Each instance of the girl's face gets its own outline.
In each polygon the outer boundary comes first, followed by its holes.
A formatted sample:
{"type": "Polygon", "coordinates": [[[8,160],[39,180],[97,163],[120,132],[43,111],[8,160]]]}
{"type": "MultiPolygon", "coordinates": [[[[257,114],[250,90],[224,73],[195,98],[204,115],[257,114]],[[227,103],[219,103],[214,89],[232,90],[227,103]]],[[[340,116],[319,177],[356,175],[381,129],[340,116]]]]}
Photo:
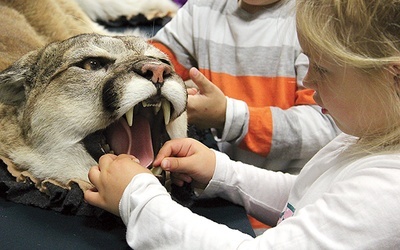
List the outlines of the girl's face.
{"type": "MultiPolygon", "coordinates": [[[[322,113],[331,115],[340,129],[344,132],[359,137],[367,136],[371,133],[384,129],[388,124],[387,113],[383,112],[388,108],[384,101],[378,100],[374,89],[368,86],[373,86],[377,84],[382,84],[362,73],[362,71],[353,67],[339,65],[325,55],[321,55],[312,50],[299,35],[299,40],[305,54],[309,56],[310,65],[306,76],[303,81],[305,87],[315,90],[314,99],[318,105],[322,106],[322,113]]],[[[381,77],[387,77],[386,82],[390,82],[389,72],[381,77]]]]}

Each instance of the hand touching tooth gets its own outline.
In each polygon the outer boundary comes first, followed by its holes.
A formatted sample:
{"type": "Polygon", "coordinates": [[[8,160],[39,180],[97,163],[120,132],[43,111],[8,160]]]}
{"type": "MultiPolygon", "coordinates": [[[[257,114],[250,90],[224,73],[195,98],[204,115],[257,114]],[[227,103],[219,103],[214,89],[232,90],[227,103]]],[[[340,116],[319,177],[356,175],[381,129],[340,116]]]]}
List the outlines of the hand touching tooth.
{"type": "Polygon", "coordinates": [[[162,168],[160,167],[154,167],[150,169],[153,174],[153,175],[157,176],[162,174],[162,168]]]}

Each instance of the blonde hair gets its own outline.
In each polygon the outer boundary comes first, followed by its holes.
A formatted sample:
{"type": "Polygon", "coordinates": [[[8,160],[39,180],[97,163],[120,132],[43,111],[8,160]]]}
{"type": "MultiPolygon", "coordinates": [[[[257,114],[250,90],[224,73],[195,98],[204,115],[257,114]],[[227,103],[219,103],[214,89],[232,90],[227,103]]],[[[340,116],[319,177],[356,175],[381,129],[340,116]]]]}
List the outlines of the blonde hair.
{"type": "Polygon", "coordinates": [[[382,80],[382,84],[370,86],[366,83],[366,87],[374,90],[375,99],[386,103],[388,108],[385,112],[392,126],[384,131],[380,131],[368,138],[360,138],[360,142],[369,149],[386,148],[399,148],[400,140],[400,99],[393,84],[388,84],[388,79],[383,77],[383,73],[392,64],[400,64],[400,0],[297,0],[296,11],[297,28],[305,42],[315,51],[327,55],[338,63],[359,69],[370,76],[382,80]]]}

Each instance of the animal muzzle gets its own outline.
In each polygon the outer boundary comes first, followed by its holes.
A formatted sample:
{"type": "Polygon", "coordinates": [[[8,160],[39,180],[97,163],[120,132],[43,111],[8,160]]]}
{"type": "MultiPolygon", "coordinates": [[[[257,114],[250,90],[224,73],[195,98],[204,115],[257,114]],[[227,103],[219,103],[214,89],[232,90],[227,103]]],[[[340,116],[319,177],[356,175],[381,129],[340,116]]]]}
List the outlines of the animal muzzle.
{"type": "MultiPolygon", "coordinates": [[[[156,89],[154,94],[132,107],[120,118],[105,129],[97,132],[84,139],[84,144],[89,154],[97,161],[100,156],[106,153],[123,154],[128,154],[133,155],[139,159],[141,166],[150,168],[155,156],[165,141],[169,140],[170,138],[167,132],[166,127],[177,114],[174,114],[175,109],[171,102],[175,102],[177,100],[170,100],[162,94],[162,89],[166,80],[171,76],[172,70],[171,66],[161,62],[142,63],[139,61],[134,64],[134,71],[142,77],[146,79],[154,85],[156,89]]],[[[184,88],[181,91],[186,95],[184,88]]],[[[155,173],[156,176],[161,173],[155,173]]]]}

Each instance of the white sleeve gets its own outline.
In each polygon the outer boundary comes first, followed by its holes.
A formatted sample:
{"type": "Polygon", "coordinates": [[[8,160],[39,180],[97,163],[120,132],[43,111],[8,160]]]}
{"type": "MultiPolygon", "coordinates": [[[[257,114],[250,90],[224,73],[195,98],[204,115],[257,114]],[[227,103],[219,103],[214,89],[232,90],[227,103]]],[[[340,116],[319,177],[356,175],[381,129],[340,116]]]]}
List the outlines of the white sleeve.
{"type": "Polygon", "coordinates": [[[214,151],[216,155],[216,168],[212,179],[207,187],[202,194],[202,197],[221,197],[234,203],[243,206],[247,212],[259,220],[270,225],[275,225],[281,213],[285,206],[291,189],[297,176],[280,172],[271,171],[259,168],[240,162],[230,160],[228,156],[218,151],[214,151]]]}
{"type": "Polygon", "coordinates": [[[249,116],[249,112],[247,104],[245,102],[227,97],[226,96],[227,102],[227,106],[225,116],[225,122],[224,127],[221,138],[218,137],[218,131],[212,128],[211,131],[212,131],[216,141],[221,142],[219,141],[224,141],[229,142],[233,144],[236,144],[240,142],[248,132],[249,116]]]}
{"type": "Polygon", "coordinates": [[[252,237],[237,230],[233,230],[224,225],[216,223],[201,216],[194,214],[187,208],[180,205],[171,199],[164,187],[162,187],[157,179],[149,174],[140,174],[133,178],[130,184],[126,189],[120,202],[120,211],[121,217],[127,228],[127,242],[132,248],[137,250],[144,249],[161,249],[165,250],[170,249],[231,249],[236,249],[241,243],[252,239],[252,237]]]}
{"type": "MultiPolygon", "coordinates": [[[[296,211],[295,215],[285,220],[275,227],[266,231],[262,235],[255,238],[211,221],[193,213],[188,209],[172,201],[166,190],[161,186],[156,178],[148,174],[142,174],[135,177],[125,191],[120,203],[120,210],[122,219],[127,226],[127,240],[130,246],[136,250],[147,249],[255,249],[398,249],[400,242],[400,220],[397,212],[400,208],[400,204],[397,198],[400,190],[400,171],[392,166],[388,168],[370,168],[362,169],[353,175],[335,182],[333,186],[313,201],[296,211]]],[[[272,188],[277,183],[269,183],[267,179],[264,184],[272,188]]],[[[246,180],[256,186],[253,180],[246,180]]],[[[269,193],[274,197],[280,194],[269,193]]]]}
{"type": "MultiPolygon", "coordinates": [[[[219,224],[191,212],[188,208],[184,207],[172,200],[170,196],[166,190],[155,177],[149,174],[140,174],[133,178],[131,182],[125,190],[119,206],[121,217],[127,228],[127,241],[130,246],[135,249],[238,249],[246,242],[255,240],[252,237],[237,230],[231,229],[224,225],[219,224]]],[[[267,203],[257,204],[262,197],[257,197],[253,199],[247,199],[252,196],[247,192],[254,191],[254,188],[248,190],[241,190],[251,187],[258,187],[254,181],[250,182],[246,181],[246,177],[239,179],[235,170],[224,174],[225,170],[231,167],[231,163],[236,164],[222,154],[217,152],[219,156],[218,164],[220,164],[218,172],[215,176],[216,178],[205,193],[211,194],[213,189],[231,191],[236,194],[229,195],[232,199],[249,207],[254,210],[258,210],[267,203]],[[219,185],[224,180],[221,178],[234,178],[226,184],[228,185],[219,185]],[[235,188],[232,186],[237,184],[239,188],[235,188]],[[256,205],[252,205],[255,200],[256,205]]],[[[278,198],[279,192],[271,190],[270,195],[262,195],[271,197],[267,201],[285,200],[288,194],[282,196],[284,198],[278,198]]],[[[275,222],[280,211],[284,205],[278,205],[282,207],[278,209],[274,208],[271,210],[276,210],[273,215],[275,222]]],[[[243,168],[245,171],[239,174],[246,174],[245,167],[239,162],[238,169],[243,168]]],[[[246,173],[252,175],[251,169],[259,170],[254,167],[249,167],[250,172],[246,173]]],[[[265,209],[261,214],[268,214],[268,209],[265,209]]],[[[276,172],[262,171],[270,173],[275,176],[276,172]]],[[[262,182],[262,177],[256,179],[262,182]]],[[[257,194],[264,193],[257,190],[257,194]]],[[[222,192],[217,192],[213,194],[222,194],[222,192]]]]}

